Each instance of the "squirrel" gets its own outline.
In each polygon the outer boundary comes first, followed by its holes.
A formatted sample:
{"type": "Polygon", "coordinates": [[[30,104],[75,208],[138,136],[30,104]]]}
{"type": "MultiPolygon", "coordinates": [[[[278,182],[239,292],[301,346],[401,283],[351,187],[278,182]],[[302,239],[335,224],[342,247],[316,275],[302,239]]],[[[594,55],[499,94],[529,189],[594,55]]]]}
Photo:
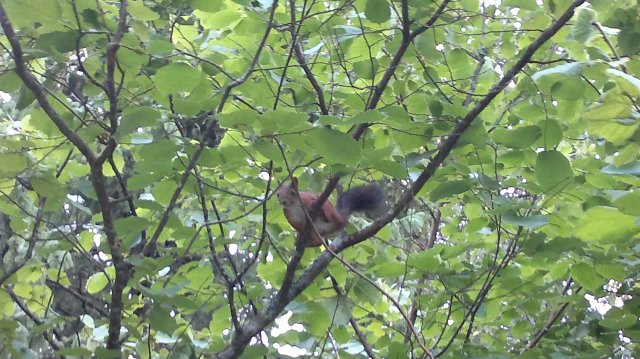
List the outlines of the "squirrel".
{"type": "MultiPolygon", "coordinates": [[[[384,195],[382,189],[376,183],[367,185],[354,187],[343,193],[339,197],[335,207],[327,200],[323,203],[318,217],[313,220],[314,228],[310,234],[310,240],[307,246],[313,247],[320,246],[323,242],[320,236],[325,237],[336,233],[344,228],[348,222],[351,212],[375,210],[381,207],[384,202],[384,195]]],[[[294,177],[291,183],[282,186],[276,193],[286,218],[293,228],[301,234],[305,231],[306,217],[305,212],[309,210],[319,195],[309,192],[298,192],[298,179],[294,177]]]]}

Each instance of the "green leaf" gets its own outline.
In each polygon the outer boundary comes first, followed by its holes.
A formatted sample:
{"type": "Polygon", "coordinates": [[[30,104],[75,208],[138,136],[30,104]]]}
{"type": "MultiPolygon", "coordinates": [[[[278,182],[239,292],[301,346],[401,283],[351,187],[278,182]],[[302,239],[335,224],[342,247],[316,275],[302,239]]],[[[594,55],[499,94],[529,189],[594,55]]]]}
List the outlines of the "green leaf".
{"type": "Polygon", "coordinates": [[[89,277],[86,283],[86,289],[89,294],[94,294],[98,293],[104,289],[109,282],[109,280],[103,271],[95,273],[89,277]]]}
{"type": "Polygon", "coordinates": [[[607,174],[620,175],[631,175],[640,176],[640,161],[635,161],[621,166],[617,166],[610,164],[602,168],[602,172],[607,174]]]}
{"type": "Polygon", "coordinates": [[[134,240],[140,237],[142,231],[146,230],[149,225],[149,221],[147,219],[140,217],[133,216],[129,217],[121,218],[115,221],[115,228],[118,233],[119,237],[121,237],[124,243],[123,245],[126,249],[137,243],[134,240]]]}
{"type": "Polygon", "coordinates": [[[545,69],[537,72],[532,75],[532,80],[537,81],[542,77],[555,74],[559,75],[568,76],[577,76],[582,74],[583,68],[590,63],[580,62],[574,62],[565,64],[545,69]]]}
{"type": "Polygon", "coordinates": [[[601,325],[607,328],[612,329],[623,329],[631,327],[637,324],[637,315],[630,312],[624,308],[619,308],[613,307],[606,313],[604,318],[600,322],[601,325]]]}
{"type": "Polygon", "coordinates": [[[134,18],[140,20],[146,21],[150,21],[159,19],[159,15],[148,7],[144,5],[142,1],[133,1],[128,4],[127,8],[127,12],[134,18]]]}
{"type": "Polygon", "coordinates": [[[0,91],[9,93],[18,91],[22,85],[22,81],[15,71],[7,71],[0,75],[0,91]]]}
{"type": "Polygon", "coordinates": [[[55,354],[61,356],[83,357],[90,357],[93,353],[89,350],[85,348],[77,347],[74,347],[70,348],[60,348],[62,349],[56,351],[55,354]]]}
{"type": "Polygon", "coordinates": [[[333,323],[339,325],[344,325],[348,323],[351,317],[352,309],[353,305],[349,301],[347,297],[341,296],[335,296],[326,299],[322,301],[322,305],[327,312],[331,315],[333,323]]]}
{"type": "Polygon", "coordinates": [[[383,173],[393,177],[393,178],[400,179],[406,178],[408,174],[407,168],[400,163],[395,161],[387,160],[382,160],[374,161],[372,164],[373,167],[383,173]]]}
{"type": "Polygon", "coordinates": [[[430,197],[431,201],[437,201],[441,199],[468,191],[471,187],[470,181],[464,180],[452,180],[454,181],[449,181],[439,184],[431,193],[430,197]]]}
{"type": "Polygon", "coordinates": [[[443,106],[441,102],[439,101],[429,101],[428,106],[430,113],[435,116],[439,116],[441,115],[443,110],[443,106]]]}
{"type": "Polygon", "coordinates": [[[542,131],[540,127],[533,125],[531,126],[518,127],[512,130],[509,130],[501,128],[496,129],[492,135],[496,141],[496,142],[501,143],[510,148],[524,149],[530,146],[538,140],[542,136],[542,131]]]}
{"type": "Polygon", "coordinates": [[[554,148],[559,144],[562,139],[563,131],[558,121],[554,120],[545,120],[538,124],[542,131],[542,137],[541,142],[545,149],[549,149],[554,148]]]}
{"type": "Polygon", "coordinates": [[[375,75],[378,70],[378,64],[377,60],[373,59],[374,60],[366,60],[355,62],[353,64],[353,69],[356,74],[361,78],[366,79],[373,79],[375,75]]]}
{"type": "Polygon", "coordinates": [[[140,107],[126,108],[123,112],[121,121],[116,132],[116,137],[121,138],[125,135],[137,131],[137,129],[147,127],[159,125],[160,113],[156,109],[145,106],[140,107]]]}
{"type": "Polygon", "coordinates": [[[578,9],[577,14],[575,17],[575,21],[571,30],[571,34],[574,40],[579,43],[587,43],[590,39],[594,31],[593,21],[596,21],[596,13],[591,9],[582,7],[578,9]]]}
{"type": "Polygon", "coordinates": [[[178,94],[181,92],[189,92],[196,88],[196,87],[204,77],[203,73],[201,71],[183,63],[172,63],[159,69],[153,78],[158,91],[165,95],[172,94],[178,94]]]}
{"type": "Polygon", "coordinates": [[[261,123],[263,128],[261,132],[263,135],[276,133],[277,132],[283,132],[287,133],[301,131],[310,128],[310,124],[308,121],[308,116],[304,113],[279,110],[270,111],[263,114],[261,123]]]}
{"type": "Polygon", "coordinates": [[[45,34],[44,34],[39,37],[35,44],[35,48],[37,48],[47,52],[52,52],[53,50],[54,55],[58,53],[65,53],[76,49],[77,39],[80,34],[76,31],[57,31],[45,34]]]}
{"type": "Polygon", "coordinates": [[[390,18],[391,13],[390,9],[389,4],[386,0],[367,0],[365,8],[365,15],[367,19],[375,23],[379,24],[388,21],[390,18]]]}
{"type": "Polygon", "coordinates": [[[616,79],[620,79],[620,81],[615,81],[620,85],[624,91],[632,96],[637,97],[640,93],[640,79],[621,71],[614,69],[607,69],[607,73],[614,75],[616,79]]]}
{"type": "Polygon", "coordinates": [[[355,294],[359,300],[356,302],[361,303],[366,302],[374,305],[378,303],[382,297],[381,292],[377,288],[367,281],[359,278],[353,289],[355,294]]]}
{"type": "Polygon", "coordinates": [[[613,204],[623,213],[634,216],[640,216],[640,190],[636,190],[616,199],[613,204]]]}
{"type": "Polygon", "coordinates": [[[578,263],[572,267],[571,272],[573,279],[586,289],[591,292],[601,289],[604,284],[605,279],[599,276],[596,272],[592,265],[584,263],[578,263]]]}
{"type": "Polygon", "coordinates": [[[626,271],[624,266],[619,264],[596,264],[595,268],[598,273],[605,278],[610,278],[620,282],[624,281],[626,278],[626,271]]]}
{"type": "Polygon", "coordinates": [[[2,164],[0,167],[0,177],[9,178],[14,177],[22,172],[26,169],[27,163],[27,158],[21,154],[15,153],[0,153],[0,163],[2,164]]]}
{"type": "Polygon", "coordinates": [[[222,10],[211,13],[202,13],[200,17],[204,26],[208,29],[215,29],[232,28],[231,24],[235,24],[240,21],[242,17],[241,13],[235,10],[222,10]]]}
{"type": "Polygon", "coordinates": [[[170,335],[178,328],[175,318],[170,315],[172,308],[164,305],[155,304],[149,314],[149,321],[153,329],[157,330],[170,335]]]}
{"type": "Polygon", "coordinates": [[[622,51],[622,55],[629,55],[636,54],[640,49],[640,33],[632,27],[625,26],[618,34],[618,43],[622,51]]]}
{"type": "Polygon", "coordinates": [[[411,254],[407,264],[423,272],[432,273],[436,273],[442,264],[442,261],[439,254],[442,248],[437,249],[433,248],[427,251],[423,251],[416,254],[411,254]]]}
{"type": "Polygon", "coordinates": [[[585,241],[590,242],[597,242],[614,243],[620,241],[631,241],[634,235],[640,232],[640,226],[637,224],[636,217],[625,214],[615,208],[602,206],[598,206],[588,209],[580,221],[576,224],[576,235],[585,241]]]}
{"type": "Polygon", "coordinates": [[[581,78],[577,77],[567,77],[555,82],[550,89],[552,94],[556,98],[560,100],[572,101],[576,101],[584,98],[587,87],[581,78]]]}
{"type": "Polygon", "coordinates": [[[348,166],[355,166],[360,159],[361,149],[357,142],[349,135],[342,132],[326,128],[317,128],[307,132],[307,142],[318,154],[322,156],[330,163],[335,163],[344,164],[348,166]]]}
{"type": "Polygon", "coordinates": [[[512,224],[520,226],[527,228],[536,228],[546,224],[549,222],[546,216],[542,215],[536,215],[523,217],[519,217],[513,210],[508,210],[502,217],[504,223],[508,224],[512,224]]]}
{"type": "Polygon", "coordinates": [[[219,122],[220,126],[228,128],[238,128],[242,126],[250,126],[254,123],[259,119],[259,114],[252,110],[248,110],[245,109],[241,110],[225,113],[219,115],[219,122]]]}
{"type": "Polygon", "coordinates": [[[548,150],[539,153],[537,157],[535,172],[538,182],[546,193],[556,193],[566,186],[572,178],[573,174],[569,160],[561,153],[554,150],[548,150]]]}

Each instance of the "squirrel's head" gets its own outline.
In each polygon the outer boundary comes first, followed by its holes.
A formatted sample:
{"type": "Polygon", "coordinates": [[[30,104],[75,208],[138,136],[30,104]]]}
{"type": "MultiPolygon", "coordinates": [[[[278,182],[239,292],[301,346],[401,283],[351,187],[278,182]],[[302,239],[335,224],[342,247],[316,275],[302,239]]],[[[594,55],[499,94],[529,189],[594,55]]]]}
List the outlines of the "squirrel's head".
{"type": "Polygon", "coordinates": [[[291,183],[282,185],[276,193],[279,203],[284,207],[290,206],[290,205],[299,200],[298,189],[298,183],[297,178],[294,177],[291,183]]]}

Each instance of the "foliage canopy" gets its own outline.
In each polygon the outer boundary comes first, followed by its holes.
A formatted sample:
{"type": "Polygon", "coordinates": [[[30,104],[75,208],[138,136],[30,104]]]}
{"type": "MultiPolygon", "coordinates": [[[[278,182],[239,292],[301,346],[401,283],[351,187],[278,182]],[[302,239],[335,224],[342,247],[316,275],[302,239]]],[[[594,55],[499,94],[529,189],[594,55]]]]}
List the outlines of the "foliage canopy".
{"type": "Polygon", "coordinates": [[[0,7],[2,57],[0,68],[0,357],[268,357],[294,353],[325,357],[567,357],[625,357],[636,350],[640,335],[638,294],[640,211],[640,11],[635,1],[424,0],[177,0],[173,1],[37,0],[3,0],[0,7]],[[385,188],[390,208],[373,220],[358,216],[326,249],[304,248],[304,236],[297,239],[272,196],[279,185],[296,175],[302,188],[321,193],[323,202],[334,190],[377,180],[385,188]]]}

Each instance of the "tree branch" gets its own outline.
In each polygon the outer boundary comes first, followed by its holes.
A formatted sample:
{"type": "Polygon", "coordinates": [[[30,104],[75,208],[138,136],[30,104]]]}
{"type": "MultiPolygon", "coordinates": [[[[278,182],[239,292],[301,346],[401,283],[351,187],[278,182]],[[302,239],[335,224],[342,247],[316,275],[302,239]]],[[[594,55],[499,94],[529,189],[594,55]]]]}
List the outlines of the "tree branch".
{"type": "MultiPolygon", "coordinates": [[[[348,237],[338,236],[321,255],[309,265],[291,285],[284,302],[289,302],[307,288],[326,267],[333,258],[334,254],[371,237],[392,220],[404,209],[447,158],[457,143],[460,137],[469,127],[473,121],[490,103],[515,77],[526,65],[537,50],[570,20],[576,8],[586,0],[575,0],[560,18],[542,33],[540,37],[531,43],[522,56],[505,74],[503,78],[491,88],[489,92],[458,124],[431,161],[426,168],[390,211],[366,228],[348,237]]],[[[282,297],[270,300],[264,315],[246,323],[242,335],[235,336],[229,345],[218,354],[218,358],[232,358],[241,354],[252,336],[260,332],[277,317],[284,307],[282,297]]],[[[324,202],[339,180],[339,176],[333,176],[322,194],[315,202],[309,214],[313,216],[312,210],[318,210],[320,205],[324,202]]],[[[359,138],[366,128],[354,131],[354,138],[359,138]]],[[[439,11],[444,10],[447,0],[441,6],[439,11]]],[[[371,104],[377,104],[377,100],[373,97],[371,104]]],[[[427,28],[428,24],[418,29],[427,28]]],[[[437,19],[435,14],[431,19],[437,19]]]]}
{"type": "Polygon", "coordinates": [[[54,108],[47,98],[45,90],[35,77],[27,68],[19,39],[13,28],[4,8],[0,2],[0,24],[11,47],[16,68],[16,72],[22,80],[27,88],[32,91],[36,99],[44,111],[49,116],[61,133],[77,147],[85,157],[90,164],[96,163],[96,156],[87,143],[82,140],[79,135],[68,126],[54,108]]]}
{"type": "MultiPolygon", "coordinates": [[[[192,157],[180,179],[178,186],[174,192],[163,214],[157,227],[148,243],[144,246],[142,251],[145,256],[151,255],[155,249],[156,244],[159,237],[167,223],[170,215],[183,189],[202,152],[206,147],[206,140],[213,132],[217,123],[217,117],[209,120],[204,132],[200,140],[199,146],[194,153],[192,157]]],[[[219,105],[216,112],[218,113],[222,111],[232,89],[244,83],[250,76],[258,62],[260,55],[272,28],[273,21],[278,0],[273,0],[269,19],[264,34],[251,63],[249,67],[241,77],[231,82],[225,88],[219,105]]]]}

